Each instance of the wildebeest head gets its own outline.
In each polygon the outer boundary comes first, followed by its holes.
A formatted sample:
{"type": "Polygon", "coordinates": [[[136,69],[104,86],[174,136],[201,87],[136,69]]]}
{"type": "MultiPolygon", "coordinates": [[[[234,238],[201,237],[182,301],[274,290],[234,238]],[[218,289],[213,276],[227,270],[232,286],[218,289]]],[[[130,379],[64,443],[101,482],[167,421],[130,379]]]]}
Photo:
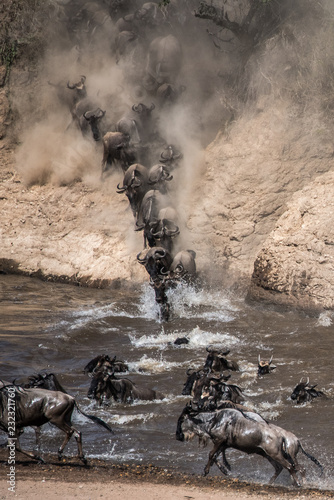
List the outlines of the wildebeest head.
{"type": "Polygon", "coordinates": [[[67,392],[62,386],[58,380],[55,374],[51,373],[39,373],[36,375],[32,375],[28,377],[28,383],[24,384],[24,388],[38,388],[50,390],[55,391],[59,391],[67,394],[67,392]]]}
{"type": "Polygon", "coordinates": [[[316,390],[315,387],[318,385],[316,384],[312,386],[309,383],[309,378],[302,378],[294,389],[290,397],[298,404],[310,401],[317,397],[324,396],[324,392],[316,390]]]}
{"type": "Polygon", "coordinates": [[[223,372],[221,371],[227,370],[238,371],[240,366],[234,361],[225,359],[225,355],[229,354],[230,350],[218,349],[213,348],[212,346],[208,346],[206,349],[209,354],[208,355],[204,367],[205,368],[212,371],[223,372]]]}
{"type": "Polygon", "coordinates": [[[196,261],[195,263],[196,253],[192,250],[182,250],[175,255],[172,263],[169,270],[168,277],[169,279],[174,280],[190,283],[195,279],[196,275],[196,261]]]}
{"type": "Polygon", "coordinates": [[[150,168],[148,176],[148,184],[152,186],[154,189],[158,189],[160,192],[165,193],[167,192],[166,182],[172,181],[173,177],[170,173],[169,169],[166,165],[162,164],[156,164],[150,168]]]}
{"type": "Polygon", "coordinates": [[[106,111],[104,111],[99,108],[96,108],[98,109],[92,111],[88,111],[83,114],[83,116],[88,123],[90,127],[94,140],[97,141],[101,140],[101,132],[99,127],[99,123],[101,119],[105,116],[106,111]]]}
{"type": "Polygon", "coordinates": [[[258,375],[264,375],[269,373],[273,370],[276,369],[276,366],[271,366],[273,356],[271,356],[270,360],[261,360],[260,354],[258,357],[258,375]]]}
{"type": "Polygon", "coordinates": [[[169,166],[169,168],[175,168],[178,164],[178,160],[182,159],[183,156],[181,152],[173,145],[167,145],[163,151],[161,153],[160,158],[160,162],[161,162],[169,166]]]}
{"type": "Polygon", "coordinates": [[[82,75],[81,76],[80,81],[71,85],[69,81],[67,83],[67,88],[71,90],[74,90],[76,95],[75,99],[75,103],[82,99],[86,97],[87,97],[87,91],[85,83],[86,79],[86,76],[82,75]]]}
{"type": "Polygon", "coordinates": [[[170,267],[172,260],[170,253],[165,249],[161,247],[153,247],[148,250],[140,252],[137,256],[137,259],[140,264],[144,265],[152,281],[161,280],[170,267]]]}
{"type": "Polygon", "coordinates": [[[143,24],[150,26],[157,26],[163,23],[164,19],[163,12],[157,3],[153,2],[147,2],[142,5],[142,8],[135,10],[134,17],[143,24]]]}
{"type": "Polygon", "coordinates": [[[130,206],[135,217],[137,215],[141,202],[148,189],[148,169],[144,166],[138,163],[134,164],[129,166],[125,173],[123,179],[123,183],[121,187],[119,183],[117,186],[117,193],[120,194],[125,193],[129,201],[130,206]]]}
{"type": "Polygon", "coordinates": [[[153,102],[150,107],[149,107],[142,103],[138,103],[140,104],[135,104],[132,106],[132,110],[137,113],[140,117],[140,120],[145,123],[147,121],[151,119],[151,114],[154,109],[155,109],[155,105],[153,102]]]}

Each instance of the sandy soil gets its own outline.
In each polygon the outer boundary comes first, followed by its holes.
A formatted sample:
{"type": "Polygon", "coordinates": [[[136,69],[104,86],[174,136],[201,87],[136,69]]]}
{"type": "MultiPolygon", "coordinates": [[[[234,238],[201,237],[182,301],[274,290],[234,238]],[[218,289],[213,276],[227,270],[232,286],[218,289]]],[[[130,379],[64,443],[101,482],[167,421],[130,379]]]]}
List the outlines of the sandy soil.
{"type": "Polygon", "coordinates": [[[55,456],[44,457],[48,463],[38,464],[28,459],[18,457],[15,466],[15,492],[9,491],[6,476],[10,470],[4,450],[0,450],[0,500],[13,498],[23,500],[54,500],[59,498],[68,500],[78,498],[95,500],[100,499],[126,500],[132,498],[139,500],[176,500],[180,499],[203,500],[252,500],[260,498],[275,500],[304,499],[312,499],[319,498],[326,500],[334,497],[334,492],[320,491],[308,489],[284,488],[280,486],[256,485],[220,476],[208,476],[188,475],[150,465],[116,464],[90,459],[87,466],[83,466],[74,458],[67,458],[61,462],[55,461],[55,456]]]}

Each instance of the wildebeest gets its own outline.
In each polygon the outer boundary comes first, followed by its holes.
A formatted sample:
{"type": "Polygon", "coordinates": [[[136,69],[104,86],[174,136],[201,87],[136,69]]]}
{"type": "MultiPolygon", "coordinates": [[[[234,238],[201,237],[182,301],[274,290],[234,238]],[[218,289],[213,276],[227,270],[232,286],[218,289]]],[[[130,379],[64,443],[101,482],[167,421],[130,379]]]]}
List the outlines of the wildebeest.
{"type": "Polygon", "coordinates": [[[138,216],[138,212],[143,198],[146,193],[149,189],[148,179],[149,171],[145,166],[138,163],[134,163],[128,167],[124,174],[122,186],[121,187],[119,183],[117,186],[117,193],[121,194],[125,193],[129,201],[130,206],[133,214],[135,218],[138,216]]]}
{"type": "Polygon", "coordinates": [[[39,373],[28,377],[28,382],[23,385],[24,388],[38,388],[62,392],[66,394],[68,393],[60,383],[58,379],[54,373],[39,373]]]}
{"type": "Polygon", "coordinates": [[[238,371],[239,367],[238,363],[232,360],[227,360],[225,356],[231,351],[228,348],[227,350],[215,348],[209,345],[206,349],[208,353],[204,367],[206,369],[216,372],[222,372],[225,370],[238,371]]]}
{"type": "Polygon", "coordinates": [[[174,240],[180,233],[179,227],[175,223],[173,220],[162,217],[160,214],[163,210],[159,210],[159,218],[150,222],[149,227],[150,239],[154,246],[160,246],[164,248],[172,255],[174,252],[174,240]]]}
{"type": "Polygon", "coordinates": [[[169,169],[166,165],[162,164],[157,164],[152,166],[149,170],[148,179],[148,183],[152,188],[160,191],[161,193],[166,194],[167,192],[167,182],[169,182],[173,179],[173,175],[171,175],[169,169]]]}
{"type": "Polygon", "coordinates": [[[290,397],[298,404],[299,404],[311,401],[315,398],[320,397],[324,397],[325,395],[323,391],[316,390],[315,388],[318,384],[311,386],[309,382],[309,378],[301,378],[300,382],[294,389],[290,397]]]}
{"type": "Polygon", "coordinates": [[[192,250],[182,250],[175,255],[167,273],[166,274],[166,280],[172,283],[183,282],[190,285],[190,284],[194,283],[197,276],[195,257],[196,259],[196,253],[192,250]]]}
{"type": "MultiPolygon", "coordinates": [[[[299,472],[304,479],[305,472],[298,463],[297,454],[300,450],[318,466],[323,471],[322,467],[318,460],[304,450],[298,438],[292,433],[272,424],[266,422],[261,416],[254,412],[227,408],[210,412],[194,410],[188,404],[182,412],[177,422],[176,439],[182,441],[192,439],[196,434],[204,444],[210,439],[215,444],[209,455],[209,459],[204,471],[205,475],[209,473],[210,468],[220,454],[223,455],[224,466],[230,467],[225,456],[225,452],[229,447],[250,454],[257,454],[267,459],[275,467],[275,472],[269,483],[274,482],[283,469],[289,470],[294,485],[299,485],[297,474],[299,472]]],[[[226,467],[220,467],[221,471],[226,474],[226,467]]]]}
{"type": "Polygon", "coordinates": [[[84,112],[82,116],[79,117],[79,126],[82,133],[84,137],[88,137],[92,136],[95,141],[100,141],[102,137],[102,133],[100,127],[100,122],[105,115],[106,112],[99,108],[84,112]]]}
{"type": "Polygon", "coordinates": [[[226,375],[222,374],[218,375],[211,373],[203,369],[198,370],[188,369],[187,372],[187,378],[182,391],[182,395],[191,395],[193,399],[193,402],[201,406],[205,406],[209,404],[213,407],[218,407],[221,402],[227,400],[238,404],[245,400],[242,390],[239,386],[225,382],[230,379],[230,374],[226,375]]]}
{"type": "Polygon", "coordinates": [[[160,158],[160,162],[161,162],[167,165],[170,170],[176,168],[178,165],[178,161],[182,159],[183,157],[182,153],[173,145],[169,144],[165,148],[161,153],[160,158]]]}
{"type": "Polygon", "coordinates": [[[31,452],[21,449],[19,441],[19,437],[25,427],[32,426],[39,427],[44,424],[49,422],[65,432],[66,436],[62,444],[58,450],[58,458],[61,459],[63,451],[73,434],[77,442],[78,450],[78,456],[86,465],[87,461],[83,453],[81,432],[74,428],[71,422],[72,413],[75,408],[86,417],[98,424],[102,426],[110,432],[113,432],[109,425],[97,417],[89,415],[79,409],[74,397],[59,391],[53,391],[37,388],[25,388],[14,385],[6,385],[0,389],[0,429],[7,433],[9,437],[15,439],[15,449],[20,452],[32,458],[43,461],[40,457],[31,452]]]}
{"type": "Polygon", "coordinates": [[[170,83],[164,83],[158,87],[156,91],[156,97],[161,108],[165,106],[170,106],[176,103],[186,89],[185,85],[177,85],[170,83]]]}
{"type": "Polygon", "coordinates": [[[149,91],[154,92],[164,83],[175,83],[180,71],[182,63],[182,50],[179,40],[173,35],[170,34],[166,36],[159,36],[152,41],[149,47],[145,72],[145,77],[143,83],[144,87],[149,91]]]}
{"type": "Polygon", "coordinates": [[[276,369],[276,366],[275,366],[270,365],[272,364],[273,356],[271,356],[270,360],[261,360],[260,354],[258,357],[258,375],[263,375],[268,374],[275,369],[276,369]]]}
{"type": "Polygon", "coordinates": [[[151,401],[166,398],[163,394],[153,389],[147,388],[138,388],[135,383],[126,378],[120,378],[115,376],[114,374],[110,375],[99,372],[93,376],[88,393],[88,397],[96,400],[101,405],[106,400],[112,399],[116,402],[127,403],[131,403],[135,400],[147,400],[151,401]]]}
{"type": "Polygon", "coordinates": [[[140,231],[143,230],[144,236],[144,248],[146,248],[147,244],[151,247],[156,246],[156,241],[154,237],[151,232],[151,223],[158,220],[160,210],[170,205],[170,200],[168,196],[155,189],[147,191],[142,200],[138,213],[136,224],[136,231],[140,231]]]}
{"type": "Polygon", "coordinates": [[[68,81],[69,82],[62,82],[54,83],[48,80],[48,84],[56,89],[57,96],[60,104],[65,105],[69,110],[73,110],[76,104],[87,97],[87,91],[85,83],[86,77],[82,75],[79,82],[72,84],[68,81]],[[69,90],[73,90],[73,92],[69,92],[69,90]]]}
{"type": "Polygon", "coordinates": [[[84,368],[84,373],[93,374],[97,372],[101,372],[111,374],[113,373],[126,372],[128,371],[128,365],[123,361],[117,360],[115,355],[112,359],[107,354],[103,354],[97,356],[90,361],[84,368]]]}
{"type": "Polygon", "coordinates": [[[128,136],[129,136],[131,145],[137,145],[140,143],[145,143],[149,141],[153,134],[153,130],[152,111],[156,108],[153,102],[150,107],[149,107],[142,103],[134,104],[129,112],[116,123],[116,131],[128,136]]]}
{"type": "Polygon", "coordinates": [[[168,321],[170,314],[170,308],[166,292],[166,283],[164,275],[168,270],[173,259],[169,252],[165,249],[161,247],[153,247],[148,250],[143,251],[138,254],[137,257],[138,262],[144,266],[150,277],[150,283],[154,290],[155,294],[155,301],[159,306],[161,319],[164,321],[168,321]]]}
{"type": "Polygon", "coordinates": [[[123,171],[126,171],[129,166],[135,161],[135,154],[134,150],[130,147],[129,142],[129,136],[120,132],[107,132],[102,138],[103,146],[102,171],[101,178],[103,175],[112,165],[120,166],[123,171]]]}
{"type": "Polygon", "coordinates": [[[153,247],[149,249],[141,251],[137,256],[138,262],[144,266],[150,277],[151,281],[159,280],[163,279],[163,273],[168,270],[173,260],[169,252],[165,249],[161,247],[153,247]]]}

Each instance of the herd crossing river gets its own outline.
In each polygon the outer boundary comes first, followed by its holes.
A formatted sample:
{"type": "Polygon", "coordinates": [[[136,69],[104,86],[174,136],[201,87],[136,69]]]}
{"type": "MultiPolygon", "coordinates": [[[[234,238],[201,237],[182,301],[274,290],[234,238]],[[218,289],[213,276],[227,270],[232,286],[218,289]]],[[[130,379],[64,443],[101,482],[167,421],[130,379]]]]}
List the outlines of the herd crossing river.
{"type": "MultiPolygon", "coordinates": [[[[199,448],[196,440],[187,443],[177,442],[175,435],[177,419],[190,397],[181,395],[188,367],[202,368],[207,355],[206,346],[213,345],[230,350],[229,358],[238,362],[242,370],[232,373],[230,382],[242,387],[246,404],[277,425],[295,433],[301,441],[305,449],[321,462],[326,472],[320,478],[317,466],[301,455],[300,460],[307,470],[306,486],[334,490],[332,457],[334,448],[332,411],[334,389],[332,348],[333,326],[331,313],[324,313],[317,317],[248,304],[223,290],[180,288],[168,292],[172,310],[171,320],[167,323],[160,323],[151,287],[145,282],[140,293],[82,288],[40,281],[22,277],[1,275],[0,281],[1,320],[0,337],[1,378],[21,382],[41,371],[55,373],[66,390],[75,397],[81,409],[106,421],[115,430],[113,435],[76,412],[72,422],[82,431],[84,452],[88,458],[99,458],[115,463],[153,464],[188,473],[202,473],[211,447],[199,448]],[[167,397],[160,401],[137,401],[131,404],[113,403],[100,407],[86,396],[91,380],[82,370],[93,357],[105,353],[125,361],[129,368],[126,376],[139,386],[157,389],[167,397]],[[289,397],[301,377],[306,377],[328,396],[299,406],[289,397]],[[257,362],[259,353],[264,360],[272,357],[276,369],[267,376],[257,377],[257,362]],[[187,337],[190,343],[178,346],[173,343],[178,337],[187,337]]],[[[272,474],[272,466],[261,457],[228,450],[227,456],[232,466],[231,476],[242,480],[267,483],[272,474]]],[[[61,432],[48,424],[42,427],[41,452],[56,453],[63,436],[61,432]]],[[[21,439],[22,448],[33,449],[35,442],[35,432],[28,427],[21,439]]],[[[291,485],[289,474],[284,470],[277,480],[278,485],[291,485]]],[[[76,444],[72,439],[64,454],[76,455],[76,444]]],[[[222,474],[214,465],[209,474],[222,474]]]]}

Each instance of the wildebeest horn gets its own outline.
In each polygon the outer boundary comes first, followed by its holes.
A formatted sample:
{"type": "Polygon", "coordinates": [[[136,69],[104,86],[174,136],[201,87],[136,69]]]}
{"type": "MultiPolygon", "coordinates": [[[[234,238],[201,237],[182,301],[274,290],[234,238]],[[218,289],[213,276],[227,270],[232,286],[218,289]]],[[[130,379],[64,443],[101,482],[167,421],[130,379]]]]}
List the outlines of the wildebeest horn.
{"type": "Polygon", "coordinates": [[[309,385],[309,377],[303,377],[301,378],[299,383],[301,384],[305,384],[306,386],[309,385]]]}
{"type": "Polygon", "coordinates": [[[149,111],[153,111],[155,109],[155,105],[152,101],[152,103],[149,109],[151,110],[149,111]]]}
{"type": "Polygon", "coordinates": [[[142,262],[142,264],[146,262],[147,258],[147,254],[146,253],[145,257],[141,257],[141,254],[144,252],[142,251],[137,254],[137,259],[141,264],[142,262]]]}
{"type": "Polygon", "coordinates": [[[258,356],[258,364],[262,363],[261,362],[260,353],[258,356]]]}
{"type": "Polygon", "coordinates": [[[85,75],[81,75],[81,82],[84,84],[86,80],[86,76],[85,75]]]}
{"type": "Polygon", "coordinates": [[[70,85],[70,83],[68,80],[67,84],[67,88],[72,89],[76,88],[75,85],[70,85]]]}
{"type": "Polygon", "coordinates": [[[144,105],[141,103],[140,103],[137,105],[134,104],[132,107],[132,110],[136,112],[141,112],[143,109],[144,105]]]}
{"type": "Polygon", "coordinates": [[[150,230],[150,234],[155,237],[159,239],[160,237],[161,239],[163,235],[163,231],[162,230],[154,232],[154,227],[151,227],[150,230]]]}
{"type": "Polygon", "coordinates": [[[174,228],[166,228],[165,231],[166,235],[169,236],[175,236],[179,234],[180,232],[179,227],[172,222],[171,220],[172,224],[174,224],[174,228]]]}
{"type": "Polygon", "coordinates": [[[188,376],[196,372],[196,369],[192,368],[188,368],[186,372],[187,377],[188,376]]]}
{"type": "Polygon", "coordinates": [[[206,347],[206,351],[210,353],[211,352],[214,350],[212,345],[210,345],[206,347]]]}
{"type": "Polygon", "coordinates": [[[157,256],[159,258],[163,258],[165,257],[167,253],[166,250],[162,249],[158,249],[160,250],[155,250],[154,255],[155,256],[157,256]]]}
{"type": "Polygon", "coordinates": [[[135,224],[136,228],[135,226],[135,231],[140,231],[144,229],[145,228],[145,224],[143,223],[140,224],[137,220],[135,224]]]}
{"type": "Polygon", "coordinates": [[[115,191],[119,194],[121,194],[125,192],[127,188],[128,187],[124,186],[120,187],[118,182],[117,187],[117,191],[115,191]]]}
{"type": "Polygon", "coordinates": [[[272,355],[269,361],[269,366],[271,364],[273,359],[273,355],[272,355]]]}
{"type": "Polygon", "coordinates": [[[101,110],[103,109],[97,108],[95,117],[98,118],[103,118],[105,116],[106,112],[106,109],[105,111],[101,110]]]}

